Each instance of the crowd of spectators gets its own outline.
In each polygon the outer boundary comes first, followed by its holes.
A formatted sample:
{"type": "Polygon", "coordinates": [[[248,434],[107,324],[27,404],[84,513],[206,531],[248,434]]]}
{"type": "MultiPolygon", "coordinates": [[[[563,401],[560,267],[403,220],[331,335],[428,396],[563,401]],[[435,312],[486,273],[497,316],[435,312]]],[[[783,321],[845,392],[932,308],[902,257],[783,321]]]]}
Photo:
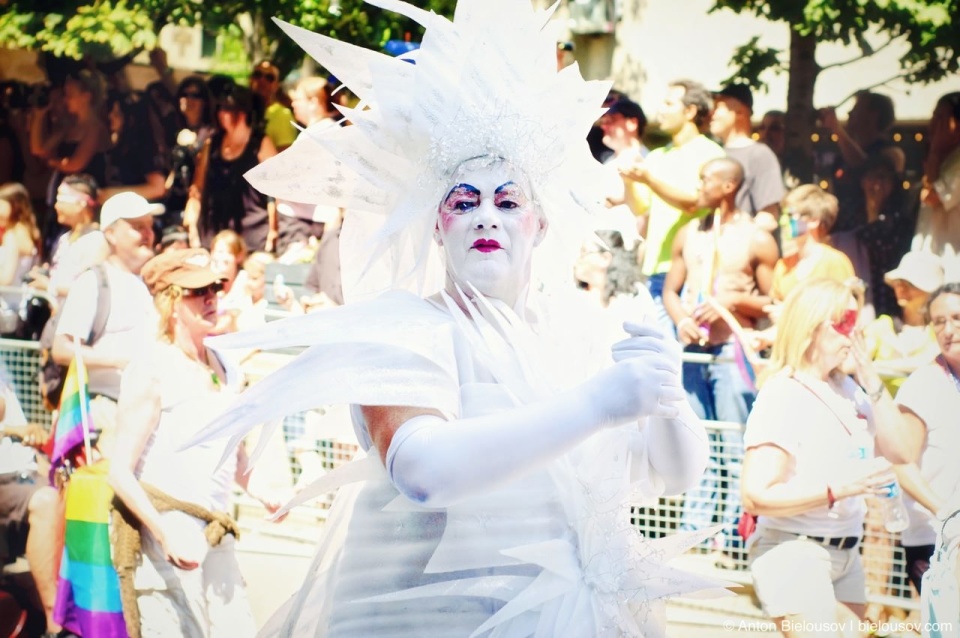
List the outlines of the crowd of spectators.
{"type": "MultiPolygon", "coordinates": [[[[757,120],[749,88],[737,84],[710,90],[693,80],[670,83],[663,104],[650,123],[638,103],[613,91],[591,137],[596,156],[610,168],[606,210],[571,279],[600,306],[639,294],[691,356],[683,371],[685,390],[700,417],[726,423],[714,439],[716,455],[679,522],[686,529],[721,523],[713,548],[721,562],[748,551],[762,604],[771,617],[827,618],[838,601],[862,618],[866,596],[864,569],[853,559],[863,535],[862,499],[890,481],[895,463],[911,509],[909,576],[916,585],[933,552],[931,533],[960,482],[944,455],[960,443],[943,416],[960,410],[960,333],[957,253],[960,247],[960,93],[947,94],[935,106],[921,185],[904,190],[905,157],[890,139],[894,103],[879,93],[861,92],[844,124],[832,108],[821,112],[822,123],[839,137],[840,158],[831,192],[816,184],[798,184],[784,167],[784,115],[773,110],[757,120]],[[741,496],[749,511],[761,515],[756,539],[746,546],[735,529],[742,515],[741,496]],[[669,139],[664,146],[648,149],[647,124],[669,139]],[[828,569],[815,573],[807,559],[826,552],[828,569]],[[934,387],[949,395],[949,403],[928,399],[934,387]],[[793,576],[820,595],[807,600],[793,576]],[[850,563],[831,573],[829,561],[850,563]],[[895,435],[898,424],[916,436],[895,435]]],[[[79,350],[90,371],[91,410],[102,456],[110,457],[119,430],[122,461],[113,477],[118,492],[159,542],[147,552],[159,571],[202,563],[164,545],[164,522],[130,478],[139,464],[162,451],[143,447],[166,414],[167,398],[186,391],[153,378],[159,369],[142,365],[143,352],[161,358],[181,386],[194,374],[197,400],[233,384],[223,362],[209,360],[201,338],[262,324],[268,296],[289,313],[342,305],[338,240],[345,210],[269,199],[244,181],[243,173],[296,141],[296,127],[338,126],[329,85],[321,78],[303,78],[286,93],[278,66],[266,60],[253,67],[247,87],[227,78],[192,75],[175,84],[160,51],[150,57],[160,79],[139,92],[85,68],[43,91],[5,84],[0,121],[0,286],[25,286],[46,297],[59,318],[51,356],[65,366],[79,350]],[[304,263],[307,295],[301,298],[280,279],[268,280],[268,266],[275,261],[304,263]],[[96,298],[108,296],[106,325],[98,327],[96,298]],[[151,412],[124,399],[127,386],[136,388],[151,412]]],[[[23,530],[52,516],[44,492],[19,489],[15,498],[0,478],[2,523],[23,530]]],[[[47,564],[29,553],[36,544],[25,532],[13,552],[27,551],[52,630],[57,629],[47,564]]],[[[26,439],[23,424],[5,419],[2,433],[26,439]]],[[[222,509],[223,465],[211,490],[222,509]]],[[[210,557],[234,564],[230,548],[210,557]]],[[[558,64],[568,60],[567,49],[558,49],[558,64]]]]}
{"type": "MultiPolygon", "coordinates": [[[[784,167],[785,119],[783,112],[766,113],[755,130],[750,88],[734,83],[711,92],[695,81],[672,82],[653,122],[671,141],[648,153],[642,133],[648,118],[630,98],[618,94],[598,126],[612,151],[604,157],[623,184],[606,202],[612,212],[624,204],[637,218],[639,276],[656,305],[659,319],[685,346],[684,386],[698,415],[718,422],[711,433],[713,455],[699,487],[687,493],[679,521],[682,530],[720,524],[711,549],[720,568],[749,564],[762,606],[787,635],[801,635],[806,627],[858,617],[876,621],[887,611],[874,601],[890,591],[893,549],[883,525],[879,497],[903,487],[910,521],[902,536],[908,578],[919,593],[933,554],[936,535],[957,504],[949,501],[960,485],[960,474],[941,463],[942,446],[960,444],[957,434],[942,427],[960,395],[955,299],[960,273],[957,198],[960,194],[960,93],[949,93],[938,101],[929,126],[929,147],[920,185],[906,182],[905,155],[893,140],[894,109],[890,97],[867,91],[859,93],[844,124],[832,108],[819,111],[820,123],[836,136],[839,153],[824,182],[802,184],[784,167]],[[745,516],[757,527],[749,543],[745,538],[745,516]],[[878,539],[865,548],[864,535],[878,539]]],[[[602,278],[585,266],[581,278],[593,289],[602,278]]],[[[616,229],[612,213],[604,227],[616,229]]]]}

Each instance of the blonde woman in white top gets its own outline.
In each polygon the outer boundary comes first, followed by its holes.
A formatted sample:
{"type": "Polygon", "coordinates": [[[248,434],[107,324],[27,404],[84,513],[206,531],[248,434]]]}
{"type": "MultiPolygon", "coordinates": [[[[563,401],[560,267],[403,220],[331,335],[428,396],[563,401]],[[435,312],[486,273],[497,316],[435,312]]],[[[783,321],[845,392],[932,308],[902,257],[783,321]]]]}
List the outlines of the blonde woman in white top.
{"type": "Polygon", "coordinates": [[[866,600],[865,578],[858,551],[866,512],[863,496],[880,493],[894,478],[891,463],[911,462],[920,451],[915,429],[906,425],[863,349],[862,338],[857,329],[859,304],[848,286],[829,279],[814,279],[798,285],[785,302],[767,380],[763,384],[745,429],[745,455],[741,484],[745,511],[757,515],[757,529],[748,541],[749,560],[756,591],[764,610],[787,636],[827,635],[823,628],[863,617],[866,600]],[[853,377],[846,372],[851,356],[856,363],[853,377]]]}

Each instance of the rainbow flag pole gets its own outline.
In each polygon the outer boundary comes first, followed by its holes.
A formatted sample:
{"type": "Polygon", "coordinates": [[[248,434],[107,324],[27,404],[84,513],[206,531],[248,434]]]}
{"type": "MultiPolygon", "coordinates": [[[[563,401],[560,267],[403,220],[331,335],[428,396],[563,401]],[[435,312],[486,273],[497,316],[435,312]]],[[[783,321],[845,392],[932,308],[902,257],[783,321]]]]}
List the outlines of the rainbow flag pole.
{"type": "Polygon", "coordinates": [[[82,443],[84,447],[86,462],[89,463],[93,461],[90,439],[90,432],[92,426],[88,388],[88,375],[80,351],[79,343],[75,342],[75,355],[69,366],[60,400],[51,461],[52,468],[59,467],[71,452],[82,443]]]}
{"type": "Polygon", "coordinates": [[[75,341],[75,354],[68,369],[61,398],[51,461],[54,468],[60,465],[83,444],[87,466],[76,467],[66,483],[64,548],[62,553],[54,616],[58,623],[78,635],[99,638],[128,638],[122,607],[119,580],[112,561],[109,528],[113,492],[108,483],[108,466],[105,462],[93,463],[90,435],[92,425],[88,387],[88,376],[80,350],[80,344],[75,341]]]}
{"type": "Polygon", "coordinates": [[[78,370],[77,375],[79,389],[79,393],[83,400],[79,401],[79,405],[81,417],[81,426],[83,434],[85,456],[89,463],[93,460],[90,439],[90,427],[92,423],[90,415],[89,395],[88,386],[88,377],[87,373],[80,350],[80,341],[74,336],[74,344],[75,362],[78,370]]]}

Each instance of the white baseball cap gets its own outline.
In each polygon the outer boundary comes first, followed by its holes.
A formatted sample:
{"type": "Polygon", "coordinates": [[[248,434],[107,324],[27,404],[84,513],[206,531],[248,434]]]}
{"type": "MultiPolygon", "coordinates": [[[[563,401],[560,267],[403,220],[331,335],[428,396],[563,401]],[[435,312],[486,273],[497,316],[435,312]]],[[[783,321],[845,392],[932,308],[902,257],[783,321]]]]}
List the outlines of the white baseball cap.
{"type": "Polygon", "coordinates": [[[936,255],[923,251],[910,251],[903,256],[897,268],[885,274],[884,279],[889,285],[896,280],[902,280],[927,293],[931,293],[944,283],[944,270],[942,260],[936,255]]]}
{"type": "Polygon", "coordinates": [[[120,219],[134,219],[151,215],[160,215],[166,210],[162,204],[153,204],[134,192],[123,192],[112,196],[101,206],[100,219],[100,228],[104,230],[120,219]]]}

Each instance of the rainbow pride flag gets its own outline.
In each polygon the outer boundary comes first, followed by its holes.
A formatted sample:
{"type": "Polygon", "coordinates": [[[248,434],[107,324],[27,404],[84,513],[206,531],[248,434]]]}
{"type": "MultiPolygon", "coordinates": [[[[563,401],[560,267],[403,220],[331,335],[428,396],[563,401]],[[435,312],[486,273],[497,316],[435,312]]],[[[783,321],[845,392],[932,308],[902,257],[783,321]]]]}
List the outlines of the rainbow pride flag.
{"type": "Polygon", "coordinates": [[[73,472],[66,486],[65,542],[61,561],[54,617],[57,622],[70,631],[87,638],[128,638],[122,610],[119,580],[112,563],[109,536],[110,504],[114,494],[107,481],[108,463],[102,462],[80,468],[73,472]]]}
{"type": "Polygon", "coordinates": [[[71,362],[65,379],[60,401],[51,459],[52,468],[59,467],[70,454],[81,444],[85,444],[86,460],[90,461],[89,446],[89,434],[93,425],[90,413],[90,403],[88,391],[88,375],[81,357],[76,356],[71,362]]]}

